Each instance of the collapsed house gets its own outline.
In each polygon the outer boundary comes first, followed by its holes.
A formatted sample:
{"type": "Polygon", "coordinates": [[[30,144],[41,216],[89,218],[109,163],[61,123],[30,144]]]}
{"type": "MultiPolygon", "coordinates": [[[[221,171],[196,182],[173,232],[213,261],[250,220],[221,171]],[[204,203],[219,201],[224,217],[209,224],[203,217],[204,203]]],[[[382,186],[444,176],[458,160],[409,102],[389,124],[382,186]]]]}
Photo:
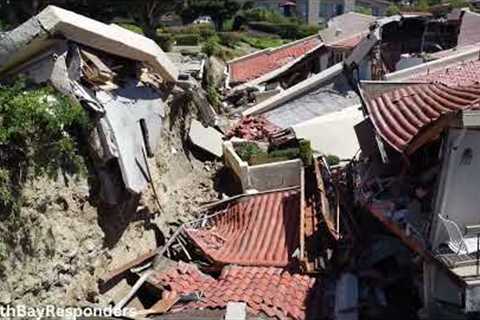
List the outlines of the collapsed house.
{"type": "Polygon", "coordinates": [[[95,127],[90,137],[90,147],[102,186],[101,195],[107,204],[114,205],[121,202],[126,193],[132,195],[139,195],[151,183],[147,158],[152,157],[160,138],[162,121],[165,116],[165,104],[173,84],[177,81],[178,71],[159,47],[151,40],[115,25],[107,25],[63,9],[50,5],[40,13],[15,29],[2,35],[0,42],[0,77],[6,81],[18,75],[22,75],[37,84],[50,84],[58,91],[78,101],[90,115],[94,121],[95,127]]]}
{"type": "MultiPolygon", "coordinates": [[[[400,16],[378,19],[352,13],[337,17],[321,34],[230,61],[227,82],[232,91],[226,99],[244,115],[224,136],[194,120],[189,131],[192,142],[224,160],[233,173],[238,194],[198,209],[196,219],[180,225],[163,246],[111,272],[100,279],[101,290],[108,290],[122,278],[129,277],[132,291],[115,302],[117,310],[129,305],[135,296],[147,295],[131,318],[155,315],[160,319],[198,318],[227,319],[331,319],[382,319],[395,315],[416,318],[421,300],[425,317],[454,317],[478,311],[479,247],[479,222],[475,210],[476,184],[474,170],[477,141],[480,92],[478,66],[480,52],[471,28],[476,25],[477,14],[463,12],[446,24],[423,15],[400,16]],[[330,166],[326,158],[328,154],[340,156],[344,163],[330,166]],[[432,53],[434,61],[426,63],[420,51],[432,53]],[[438,37],[428,38],[433,29],[438,37]]],[[[113,25],[109,26],[55,7],[50,7],[0,39],[0,77],[6,80],[20,73],[36,83],[49,83],[59,91],[78,100],[96,122],[91,144],[107,204],[118,204],[126,193],[136,196],[152,182],[147,159],[153,155],[174,83],[194,90],[203,76],[203,63],[172,54],[176,67],[152,41],[113,25]]],[[[201,113],[213,127],[217,117],[200,93],[193,92],[201,113]]]]}
{"type": "Polygon", "coordinates": [[[367,119],[355,127],[363,154],[357,166],[358,182],[356,197],[363,207],[409,248],[423,258],[423,313],[430,318],[461,318],[478,311],[478,281],[479,273],[478,216],[474,202],[476,198],[475,153],[478,127],[476,123],[479,96],[478,73],[479,49],[477,48],[387,75],[390,81],[370,81],[360,83],[367,119]]]}

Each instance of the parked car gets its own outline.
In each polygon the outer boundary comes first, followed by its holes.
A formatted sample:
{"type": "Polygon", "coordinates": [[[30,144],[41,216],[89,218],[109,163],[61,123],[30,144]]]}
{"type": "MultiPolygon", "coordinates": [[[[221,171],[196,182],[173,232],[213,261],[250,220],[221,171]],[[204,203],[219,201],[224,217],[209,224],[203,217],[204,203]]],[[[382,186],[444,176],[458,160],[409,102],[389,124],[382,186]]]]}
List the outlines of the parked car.
{"type": "Polygon", "coordinates": [[[210,16],[201,16],[199,17],[193,21],[193,24],[207,24],[212,23],[212,20],[210,16]]]}

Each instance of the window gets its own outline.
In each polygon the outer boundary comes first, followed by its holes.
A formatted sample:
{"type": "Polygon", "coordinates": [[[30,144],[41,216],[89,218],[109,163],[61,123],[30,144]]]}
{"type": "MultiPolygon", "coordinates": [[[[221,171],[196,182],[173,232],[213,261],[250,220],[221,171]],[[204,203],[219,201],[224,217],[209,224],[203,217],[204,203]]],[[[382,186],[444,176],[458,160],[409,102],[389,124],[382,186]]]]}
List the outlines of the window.
{"type": "Polygon", "coordinates": [[[335,8],[335,15],[339,15],[343,14],[344,10],[344,8],[343,4],[337,4],[335,8]]]}

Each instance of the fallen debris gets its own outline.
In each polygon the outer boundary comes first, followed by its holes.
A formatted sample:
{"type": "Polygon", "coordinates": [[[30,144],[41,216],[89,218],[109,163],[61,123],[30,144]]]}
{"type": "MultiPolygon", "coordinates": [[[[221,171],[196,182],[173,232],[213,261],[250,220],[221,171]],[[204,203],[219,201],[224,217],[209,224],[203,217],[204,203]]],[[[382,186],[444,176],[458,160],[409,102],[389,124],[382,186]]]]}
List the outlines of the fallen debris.
{"type": "Polygon", "coordinates": [[[223,269],[218,279],[213,278],[200,272],[196,266],[190,264],[180,263],[175,267],[155,273],[152,277],[151,283],[161,288],[169,287],[181,294],[187,294],[195,292],[203,292],[201,300],[188,303],[184,305],[178,305],[173,308],[172,312],[187,310],[207,308],[226,308],[230,301],[242,301],[246,303],[248,311],[255,315],[264,315],[281,319],[287,318],[294,319],[306,319],[310,316],[314,318],[320,311],[319,309],[307,311],[307,306],[312,305],[319,306],[320,292],[320,287],[316,280],[305,275],[293,274],[278,268],[228,266],[223,269]]]}
{"type": "Polygon", "coordinates": [[[148,169],[143,154],[153,157],[154,151],[158,146],[164,117],[164,104],[169,93],[165,86],[169,82],[176,81],[177,71],[160,48],[151,40],[116,26],[109,26],[65,10],[50,5],[39,14],[12,31],[8,32],[0,41],[0,77],[5,78],[17,73],[22,74],[38,83],[50,82],[59,91],[78,101],[88,110],[95,114],[93,127],[90,140],[90,147],[95,159],[94,163],[101,178],[103,201],[109,205],[116,205],[125,200],[123,193],[125,189],[132,194],[138,195],[149,185],[148,169]],[[163,77],[163,84],[158,84],[152,81],[142,82],[139,78],[146,74],[145,68],[163,77]],[[123,185],[118,183],[118,179],[112,173],[117,165],[120,169],[123,185]],[[52,42],[56,44],[53,48],[49,47],[52,42]]]}
{"type": "Polygon", "coordinates": [[[223,144],[223,135],[215,129],[211,127],[205,127],[197,120],[193,119],[191,123],[190,128],[189,136],[192,143],[200,148],[217,157],[221,158],[223,154],[222,146],[223,144]]]}
{"type": "Polygon", "coordinates": [[[279,131],[279,128],[272,124],[267,120],[262,117],[252,117],[248,116],[241,119],[227,132],[226,137],[228,140],[234,137],[250,141],[268,141],[273,135],[279,131]]]}

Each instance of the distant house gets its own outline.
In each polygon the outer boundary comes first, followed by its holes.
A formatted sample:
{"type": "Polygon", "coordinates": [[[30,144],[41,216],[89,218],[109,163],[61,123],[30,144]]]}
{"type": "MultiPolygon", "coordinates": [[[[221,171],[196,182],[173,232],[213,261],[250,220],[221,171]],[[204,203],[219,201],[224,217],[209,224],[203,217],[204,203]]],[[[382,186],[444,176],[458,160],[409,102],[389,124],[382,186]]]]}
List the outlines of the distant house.
{"type": "MultiPolygon", "coordinates": [[[[370,10],[372,16],[385,16],[387,8],[391,4],[385,0],[254,0],[255,7],[268,9],[276,11],[286,16],[293,15],[294,12],[307,23],[315,25],[326,22],[331,18],[346,13],[354,11],[358,8],[370,10]]],[[[248,0],[240,0],[241,5],[248,0]]]]}
{"type": "Polygon", "coordinates": [[[385,16],[388,7],[390,3],[384,0],[297,0],[297,6],[306,8],[303,15],[307,23],[312,24],[316,24],[328,21],[331,18],[346,13],[354,11],[358,8],[369,9],[372,16],[385,16]]]}

